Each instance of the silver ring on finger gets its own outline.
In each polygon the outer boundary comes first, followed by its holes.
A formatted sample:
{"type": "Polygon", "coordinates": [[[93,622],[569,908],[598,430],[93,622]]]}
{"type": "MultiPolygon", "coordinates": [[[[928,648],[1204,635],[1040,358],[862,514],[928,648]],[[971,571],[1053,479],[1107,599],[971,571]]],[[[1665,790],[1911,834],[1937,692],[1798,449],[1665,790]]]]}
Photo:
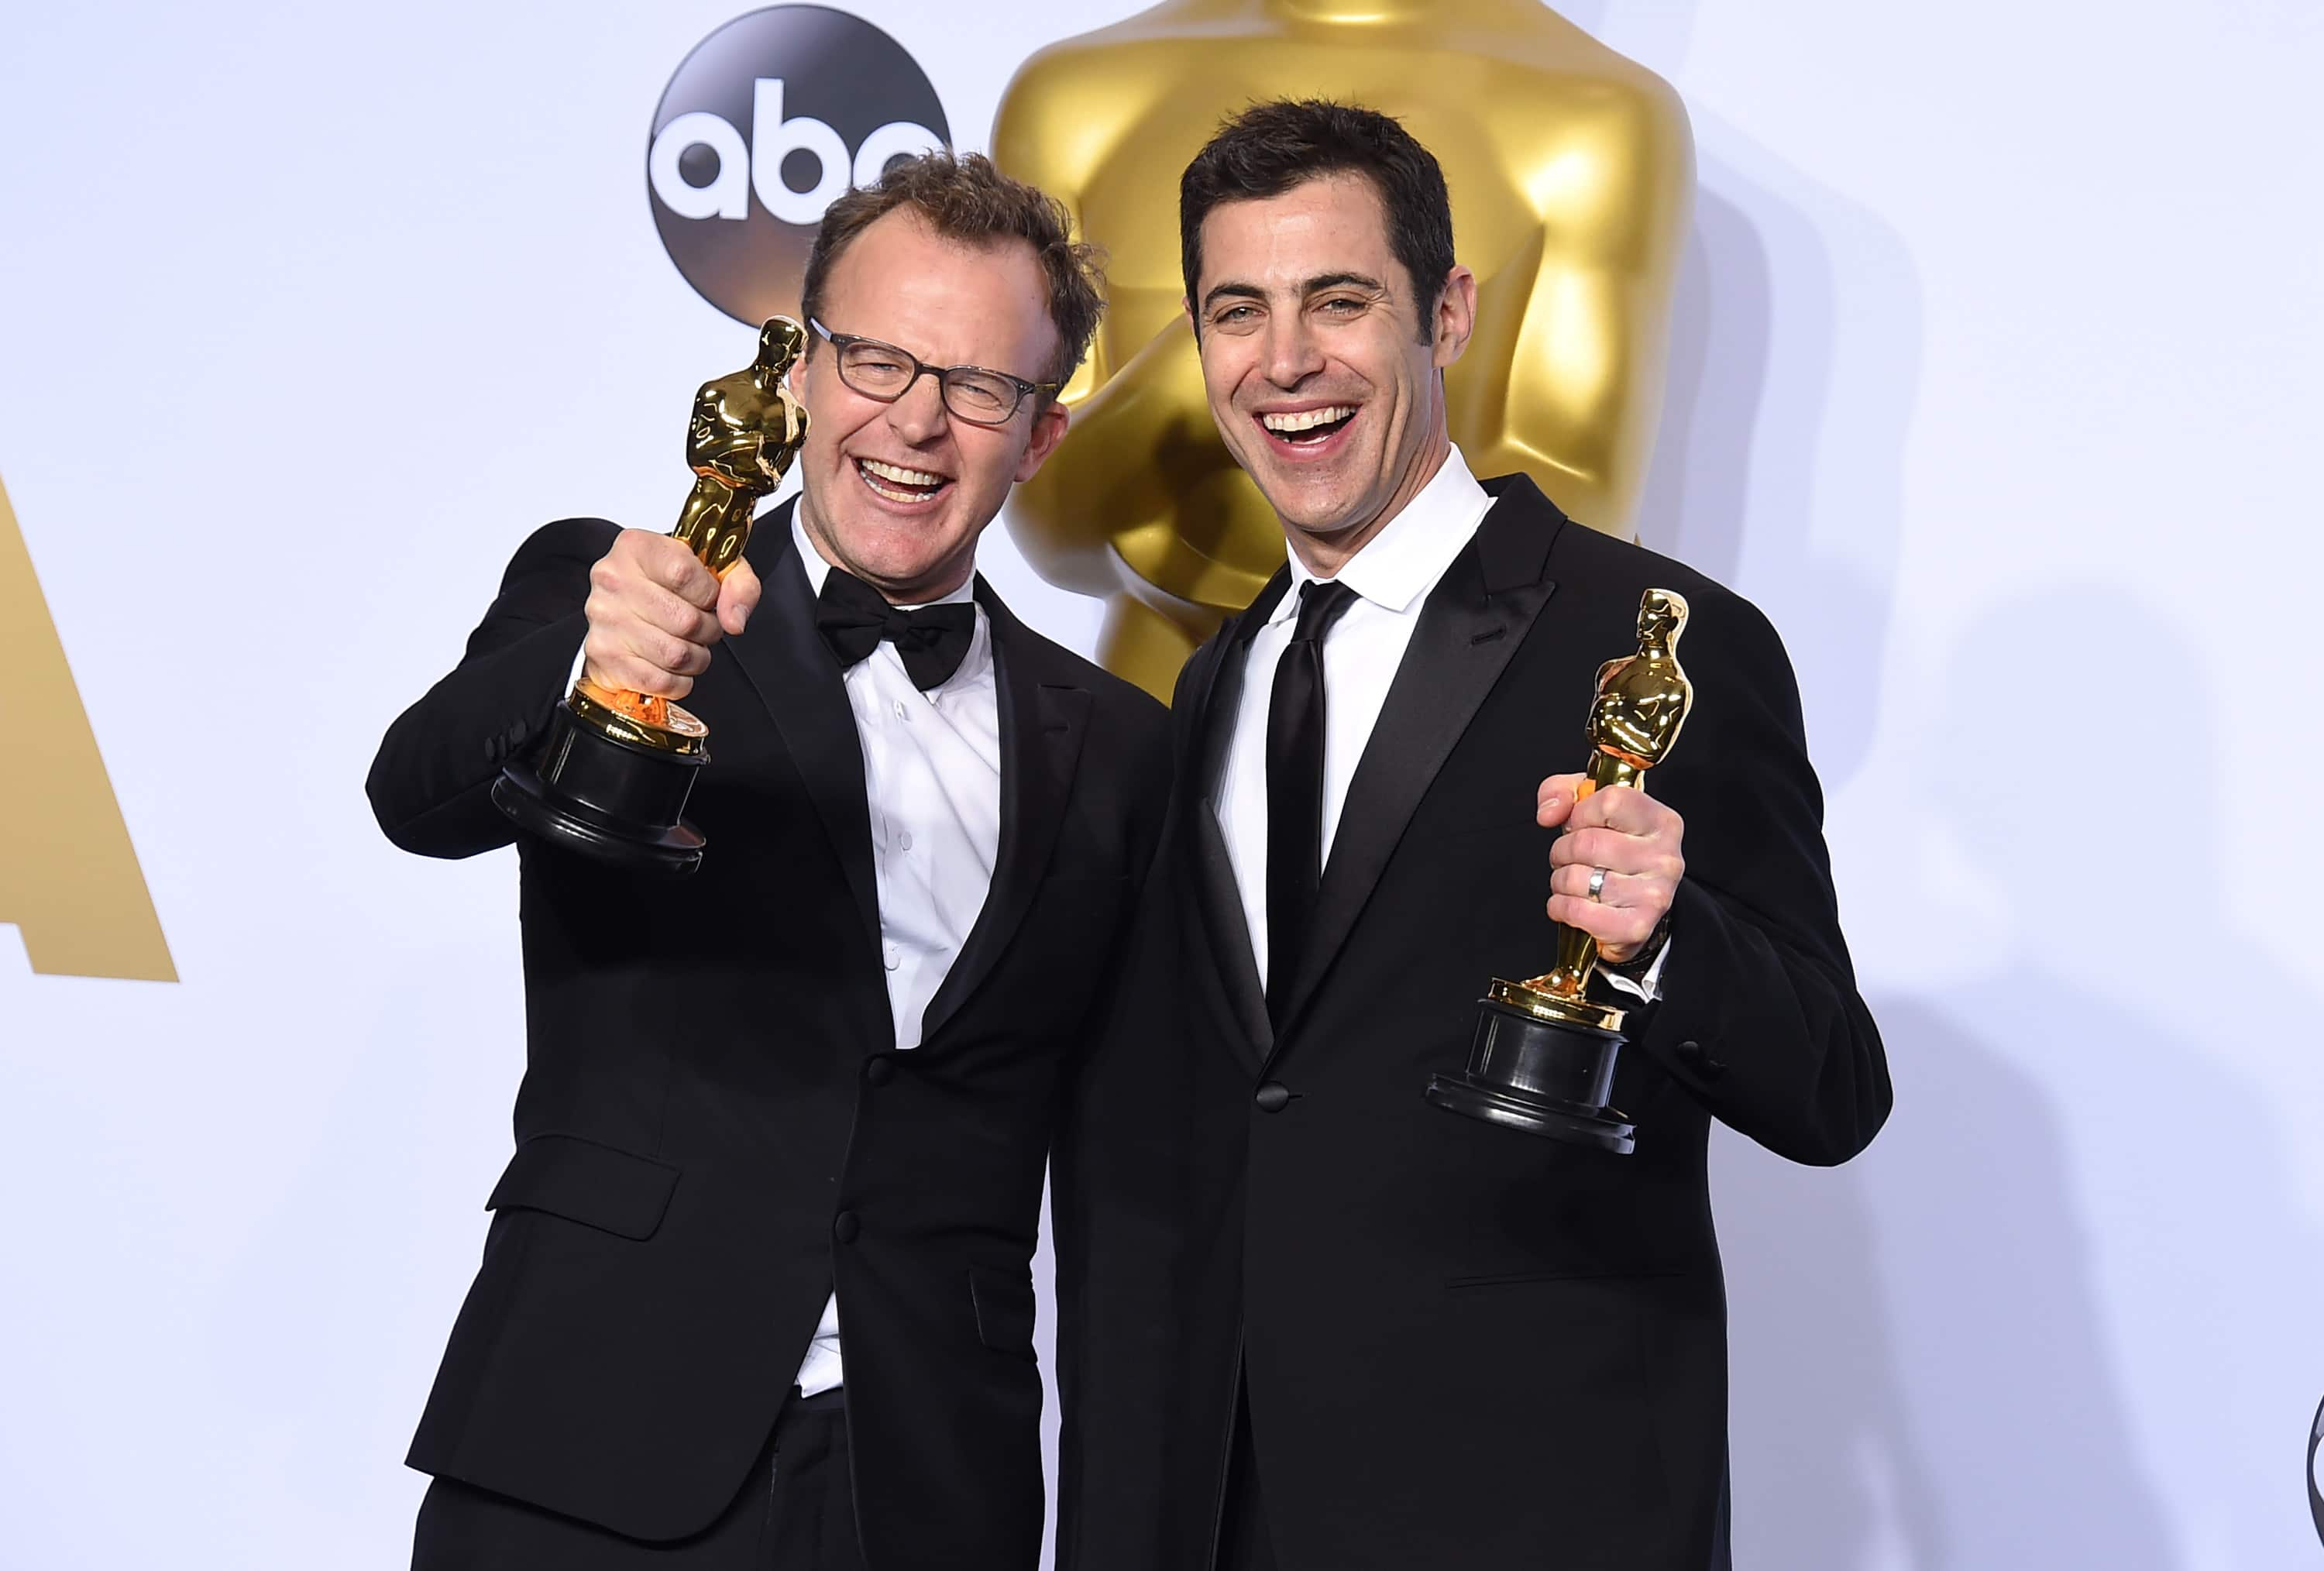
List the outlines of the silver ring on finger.
{"type": "Polygon", "coordinates": [[[1602,894],[1609,870],[1603,867],[1593,867],[1587,887],[1587,898],[1593,901],[1602,902],[1602,894]]]}

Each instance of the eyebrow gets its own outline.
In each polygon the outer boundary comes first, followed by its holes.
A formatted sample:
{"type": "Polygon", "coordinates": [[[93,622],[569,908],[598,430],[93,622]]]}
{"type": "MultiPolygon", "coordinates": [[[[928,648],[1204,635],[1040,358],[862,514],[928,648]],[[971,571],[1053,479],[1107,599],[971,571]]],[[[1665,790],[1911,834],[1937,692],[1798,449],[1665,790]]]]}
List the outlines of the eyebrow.
{"type": "MultiPolygon", "coordinates": [[[[1298,289],[1303,297],[1337,287],[1356,286],[1383,293],[1387,292],[1386,285],[1372,276],[1351,272],[1339,272],[1319,275],[1304,281],[1298,289]]],[[[1204,296],[1203,308],[1205,313],[1222,298],[1243,299],[1264,301],[1267,293],[1257,285],[1240,282],[1225,282],[1215,286],[1204,296]]]]}
{"type": "Polygon", "coordinates": [[[1239,282],[1226,282],[1215,286],[1204,296],[1203,308],[1206,312],[1223,297],[1265,300],[1265,292],[1256,285],[1239,282]]]}
{"type": "Polygon", "coordinates": [[[1379,281],[1368,275],[1349,272],[1342,272],[1318,276],[1306,281],[1302,289],[1303,294],[1311,294],[1333,288],[1350,285],[1358,286],[1386,293],[1386,285],[1379,281]]]}

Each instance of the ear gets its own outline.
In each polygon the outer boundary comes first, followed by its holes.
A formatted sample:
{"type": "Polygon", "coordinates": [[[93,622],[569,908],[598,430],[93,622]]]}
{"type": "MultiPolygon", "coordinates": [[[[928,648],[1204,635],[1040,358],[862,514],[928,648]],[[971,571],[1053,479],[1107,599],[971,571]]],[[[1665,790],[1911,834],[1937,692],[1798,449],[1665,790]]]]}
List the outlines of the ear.
{"type": "Polygon", "coordinates": [[[1477,291],[1473,272],[1457,263],[1449,273],[1436,305],[1433,327],[1433,365],[1443,371],[1460,360],[1474,330],[1477,291]]]}
{"type": "Polygon", "coordinates": [[[1014,472],[1014,481],[1020,484],[1032,478],[1064,439],[1069,423],[1069,411],[1063,403],[1053,399],[1033,416],[1031,436],[1014,472]]]}

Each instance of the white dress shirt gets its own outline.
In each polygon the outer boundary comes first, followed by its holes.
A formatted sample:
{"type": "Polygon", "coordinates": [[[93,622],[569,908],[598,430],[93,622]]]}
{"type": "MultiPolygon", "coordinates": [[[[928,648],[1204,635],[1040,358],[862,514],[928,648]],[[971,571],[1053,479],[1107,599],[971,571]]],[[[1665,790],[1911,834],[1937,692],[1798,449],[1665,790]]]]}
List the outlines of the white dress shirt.
{"type": "MultiPolygon", "coordinates": [[[[1324,635],[1322,649],[1325,698],[1321,861],[1327,865],[1347,793],[1431,590],[1473,536],[1493,503],[1454,446],[1425,487],[1341,568],[1337,578],[1359,596],[1324,635]]],[[[1232,865],[1262,985],[1269,974],[1267,888],[1268,825],[1266,746],[1275,669],[1294,632],[1302,586],[1316,578],[1294,552],[1289,559],[1292,584],[1251,641],[1227,758],[1213,806],[1232,865]]],[[[1644,1000],[1653,998],[1667,942],[1640,982],[1602,972],[1609,983],[1644,1000]]],[[[1549,869],[1544,857],[1544,899],[1549,869]]]]}
{"type": "MultiPolygon", "coordinates": [[[[844,688],[861,743],[876,878],[882,955],[897,1049],[918,1047],[926,1009],[946,978],[987,898],[997,858],[1001,814],[1001,745],[995,667],[989,619],[979,606],[971,646],[955,673],[925,694],[914,685],[894,644],[885,641],[844,675],[844,688]]],[[[802,1392],[810,1396],[843,1382],[836,1294],[829,1301],[797,1378],[802,1392]]],[[[791,531],[812,593],[818,596],[831,567],[817,554],[795,515],[791,531]]],[[[973,602],[966,583],[934,604],[973,602]]]]}

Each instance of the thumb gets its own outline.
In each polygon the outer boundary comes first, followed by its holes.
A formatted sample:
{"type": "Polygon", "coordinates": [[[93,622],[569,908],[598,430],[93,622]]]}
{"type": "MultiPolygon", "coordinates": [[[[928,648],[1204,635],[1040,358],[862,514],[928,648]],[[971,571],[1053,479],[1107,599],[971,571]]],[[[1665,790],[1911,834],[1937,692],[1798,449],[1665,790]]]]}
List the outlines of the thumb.
{"type": "Polygon", "coordinates": [[[1537,792],[1536,823],[1543,827],[1557,827],[1565,822],[1582,796],[1589,794],[1587,776],[1578,773],[1550,776],[1540,782],[1537,792]]]}
{"type": "Polygon", "coordinates": [[[761,597],[762,583],[748,561],[738,559],[722,580],[717,603],[717,615],[720,625],[729,635],[738,635],[742,633],[749,618],[761,597]]]}

